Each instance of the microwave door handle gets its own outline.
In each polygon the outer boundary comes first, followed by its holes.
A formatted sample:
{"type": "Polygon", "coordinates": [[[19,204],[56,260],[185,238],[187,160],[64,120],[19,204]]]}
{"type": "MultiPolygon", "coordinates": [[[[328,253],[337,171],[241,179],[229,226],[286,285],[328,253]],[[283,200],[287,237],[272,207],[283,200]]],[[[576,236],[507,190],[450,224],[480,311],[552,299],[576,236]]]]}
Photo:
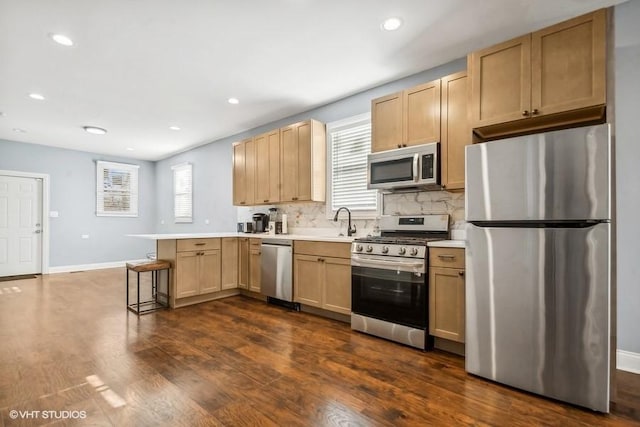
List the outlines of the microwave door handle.
{"type": "Polygon", "coordinates": [[[415,155],[414,153],[413,164],[413,171],[414,181],[417,182],[419,181],[419,160],[420,156],[417,152],[415,155]]]}

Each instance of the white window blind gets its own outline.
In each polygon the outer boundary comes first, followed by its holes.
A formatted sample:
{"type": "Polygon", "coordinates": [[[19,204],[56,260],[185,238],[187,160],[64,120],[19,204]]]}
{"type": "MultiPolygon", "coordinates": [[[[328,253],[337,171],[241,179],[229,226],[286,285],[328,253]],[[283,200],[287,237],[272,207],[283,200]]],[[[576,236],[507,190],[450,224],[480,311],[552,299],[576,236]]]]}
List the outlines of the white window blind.
{"type": "Polygon", "coordinates": [[[335,212],[339,207],[345,206],[355,213],[376,215],[378,206],[378,199],[377,190],[367,190],[367,156],[371,150],[371,127],[370,114],[358,116],[328,125],[328,135],[330,151],[329,158],[331,159],[330,184],[331,211],[335,212]]]}
{"type": "Polygon", "coordinates": [[[101,161],[97,161],[97,166],[96,195],[97,203],[96,216],[102,216],[138,217],[138,165],[124,164],[101,161]]]}
{"type": "Polygon", "coordinates": [[[193,192],[192,179],[192,165],[188,163],[184,164],[172,166],[174,182],[174,214],[176,223],[188,223],[192,222],[192,196],[193,192]]]}

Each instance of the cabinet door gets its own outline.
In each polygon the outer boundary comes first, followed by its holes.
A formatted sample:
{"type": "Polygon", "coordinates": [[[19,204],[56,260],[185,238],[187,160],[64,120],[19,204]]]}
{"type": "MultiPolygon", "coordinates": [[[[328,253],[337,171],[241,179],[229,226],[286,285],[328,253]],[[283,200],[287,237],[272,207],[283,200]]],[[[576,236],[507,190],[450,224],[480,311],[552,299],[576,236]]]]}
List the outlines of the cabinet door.
{"type": "Polygon", "coordinates": [[[247,206],[255,204],[256,168],[256,154],[255,143],[252,138],[245,141],[245,183],[246,193],[245,197],[247,206]]]}
{"type": "Polygon", "coordinates": [[[268,182],[269,182],[267,196],[268,203],[280,202],[280,133],[279,129],[275,129],[267,134],[268,152],[269,171],[268,182]]]}
{"type": "Polygon", "coordinates": [[[311,122],[307,121],[295,125],[297,136],[297,160],[298,180],[297,193],[294,200],[299,201],[307,201],[311,200],[312,182],[312,143],[311,122]]]}
{"type": "Polygon", "coordinates": [[[261,292],[261,251],[259,246],[250,246],[249,274],[249,280],[248,287],[250,291],[257,292],[261,292]]]}
{"type": "Polygon", "coordinates": [[[409,146],[440,141],[441,121],[441,84],[440,80],[437,80],[416,86],[403,92],[403,143],[409,146]]]}
{"type": "Polygon", "coordinates": [[[529,34],[486,49],[471,53],[469,59],[469,63],[471,82],[471,112],[472,128],[523,119],[529,117],[531,101],[531,35],[529,34]]]}
{"type": "Polygon", "coordinates": [[[209,250],[200,252],[198,265],[199,283],[200,284],[199,293],[204,294],[213,292],[217,292],[221,290],[221,250],[209,250]]]}
{"type": "Polygon", "coordinates": [[[606,100],[605,86],[606,82],[606,10],[603,9],[532,33],[532,111],[544,115],[604,104],[606,100]]]}
{"type": "Polygon", "coordinates": [[[248,289],[249,285],[249,238],[238,238],[238,265],[239,269],[238,274],[238,288],[244,289],[248,289]]]}
{"type": "Polygon", "coordinates": [[[256,182],[255,195],[256,197],[255,202],[256,204],[267,203],[269,202],[269,185],[270,169],[269,146],[266,133],[255,137],[254,136],[254,141],[256,153],[256,182]]]}
{"type": "Polygon", "coordinates": [[[233,145],[233,205],[246,205],[246,184],[245,165],[246,161],[245,152],[246,145],[241,142],[233,145]]]}
{"type": "Polygon", "coordinates": [[[199,291],[199,277],[198,270],[199,252],[194,251],[192,252],[178,252],[176,262],[176,298],[182,298],[197,295],[199,291]]]}
{"type": "Polygon", "coordinates": [[[322,308],[347,315],[351,315],[351,270],[350,259],[332,258],[325,258],[324,265],[324,271],[323,301],[322,308]]]}
{"type": "Polygon", "coordinates": [[[466,72],[460,72],[441,78],[442,88],[442,109],[441,144],[441,175],[443,188],[450,190],[464,189],[465,183],[465,146],[472,143],[472,134],[468,118],[468,80],[466,72]]]}
{"type": "Polygon", "coordinates": [[[459,269],[435,267],[430,267],[429,298],[429,331],[430,335],[463,343],[465,338],[465,291],[464,270],[459,269]]]}
{"type": "Polygon", "coordinates": [[[372,118],[372,152],[376,152],[388,150],[400,147],[403,142],[403,124],[402,111],[403,105],[402,92],[398,92],[390,95],[372,100],[371,110],[372,118]]]}
{"type": "Polygon", "coordinates": [[[311,306],[320,308],[322,304],[322,284],[324,280],[322,276],[322,263],[319,257],[307,255],[294,255],[294,301],[311,306]]]}
{"type": "Polygon", "coordinates": [[[221,241],[221,289],[232,289],[238,287],[238,275],[239,271],[238,260],[239,262],[238,238],[232,237],[234,238],[222,238],[221,241]]]}
{"type": "Polygon", "coordinates": [[[280,168],[281,172],[281,190],[280,197],[282,202],[295,201],[298,193],[298,147],[297,128],[293,125],[281,129],[281,164],[280,168]]]}

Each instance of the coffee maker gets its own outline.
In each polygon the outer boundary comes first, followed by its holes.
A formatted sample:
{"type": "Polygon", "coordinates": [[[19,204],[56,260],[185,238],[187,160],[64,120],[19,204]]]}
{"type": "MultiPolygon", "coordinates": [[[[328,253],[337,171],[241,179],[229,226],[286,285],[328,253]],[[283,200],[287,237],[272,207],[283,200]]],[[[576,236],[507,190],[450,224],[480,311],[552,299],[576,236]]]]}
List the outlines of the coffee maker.
{"type": "Polygon", "coordinates": [[[268,232],[269,215],[262,213],[257,213],[252,215],[253,223],[253,233],[259,233],[268,232]]]}

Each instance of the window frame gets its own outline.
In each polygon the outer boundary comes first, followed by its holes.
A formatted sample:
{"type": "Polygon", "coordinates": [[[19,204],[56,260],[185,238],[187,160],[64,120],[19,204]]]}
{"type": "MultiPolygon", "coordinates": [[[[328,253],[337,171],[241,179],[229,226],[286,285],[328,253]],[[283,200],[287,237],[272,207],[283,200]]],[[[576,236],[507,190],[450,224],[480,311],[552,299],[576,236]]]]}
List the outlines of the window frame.
{"type": "Polygon", "coordinates": [[[139,165],[129,164],[98,160],[96,163],[96,216],[103,217],[139,217],[139,165]],[[105,194],[110,193],[103,188],[105,183],[104,176],[105,170],[110,170],[116,172],[127,172],[131,173],[129,194],[130,200],[128,211],[109,211],[105,210],[105,194]]]}
{"type": "Polygon", "coordinates": [[[173,179],[173,209],[174,223],[193,223],[193,164],[188,162],[178,164],[171,167],[172,171],[173,179]],[[189,169],[190,177],[190,187],[189,192],[184,192],[178,193],[176,186],[176,174],[181,171],[189,169]],[[189,194],[190,209],[190,216],[177,216],[176,207],[177,209],[177,195],[189,194]]]}
{"type": "MultiPolygon", "coordinates": [[[[333,219],[337,210],[332,209],[333,195],[333,158],[332,154],[333,148],[332,137],[332,133],[336,130],[351,126],[355,126],[367,123],[371,126],[371,113],[367,112],[332,122],[326,124],[326,153],[327,163],[326,186],[326,202],[325,211],[327,219],[333,219]]],[[[351,215],[352,219],[375,219],[380,216],[381,208],[381,198],[379,190],[376,195],[376,210],[352,210],[351,215]]]]}

